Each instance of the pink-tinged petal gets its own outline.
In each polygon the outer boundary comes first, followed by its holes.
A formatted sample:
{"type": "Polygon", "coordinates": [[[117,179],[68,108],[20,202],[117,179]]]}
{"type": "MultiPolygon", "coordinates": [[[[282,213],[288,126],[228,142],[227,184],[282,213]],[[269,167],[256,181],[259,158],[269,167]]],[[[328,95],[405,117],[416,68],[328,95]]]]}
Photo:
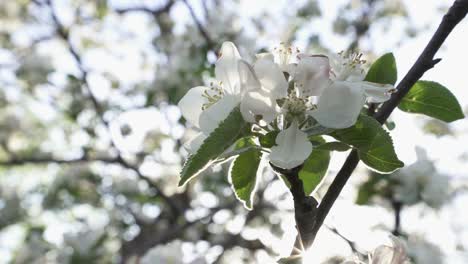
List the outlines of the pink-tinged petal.
{"type": "Polygon", "coordinates": [[[271,147],[270,159],[271,163],[281,168],[287,169],[291,169],[296,167],[304,163],[304,161],[308,158],[312,151],[312,144],[308,140],[307,135],[298,128],[297,122],[293,122],[290,127],[285,130],[281,131],[277,136],[276,141],[277,146],[271,147]]]}
{"type": "Polygon", "coordinates": [[[220,52],[220,56],[215,65],[215,73],[217,81],[222,81],[224,89],[229,93],[234,94],[238,91],[239,87],[239,83],[238,62],[241,58],[239,53],[234,43],[230,42],[223,42],[220,52]]]}
{"type": "Polygon", "coordinates": [[[193,88],[189,90],[179,102],[178,105],[184,118],[191,123],[194,127],[199,127],[199,119],[202,112],[202,106],[209,101],[206,98],[202,96],[205,90],[210,89],[202,86],[198,86],[193,88]]]}
{"type": "Polygon", "coordinates": [[[346,82],[341,82],[335,81],[323,91],[322,95],[319,98],[316,110],[311,111],[310,114],[324,127],[340,129],[349,127],[355,124],[362,108],[365,102],[365,97],[361,89],[357,89],[353,86],[349,86],[346,82]]]}
{"type": "Polygon", "coordinates": [[[301,54],[298,55],[299,61],[295,70],[294,79],[297,85],[305,96],[318,96],[322,93],[323,89],[327,86],[329,82],[330,68],[328,57],[324,56],[312,56],[301,54]]]}
{"type": "Polygon", "coordinates": [[[391,236],[392,242],[392,247],[383,245],[375,249],[371,257],[370,264],[405,264],[408,259],[406,252],[406,248],[402,241],[395,237],[391,236]]]}

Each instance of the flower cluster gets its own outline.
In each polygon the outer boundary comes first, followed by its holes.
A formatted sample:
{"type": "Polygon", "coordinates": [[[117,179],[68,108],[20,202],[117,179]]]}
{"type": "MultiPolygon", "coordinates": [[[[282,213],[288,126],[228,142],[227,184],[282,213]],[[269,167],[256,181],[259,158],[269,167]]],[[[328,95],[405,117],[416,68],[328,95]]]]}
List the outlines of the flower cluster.
{"type": "Polygon", "coordinates": [[[421,201],[425,203],[429,206],[436,209],[440,208],[449,196],[449,181],[448,176],[438,173],[432,161],[428,157],[424,149],[416,147],[417,161],[409,166],[402,169],[392,174],[392,179],[396,180],[396,185],[394,189],[393,199],[407,205],[412,205],[421,201]]]}
{"type": "Polygon", "coordinates": [[[253,65],[242,59],[235,45],[230,42],[224,42],[221,48],[220,56],[215,65],[216,82],[211,83],[210,87],[200,86],[190,89],[179,103],[183,116],[201,132],[186,144],[188,151],[194,153],[204,140],[235,107],[239,106],[244,120],[266,133],[275,130],[279,130],[276,140],[276,145],[271,148],[270,159],[271,163],[281,168],[290,169],[301,165],[311,153],[313,147],[304,131],[314,125],[332,129],[340,129],[353,126],[366,102],[382,102],[388,100],[393,87],[364,81],[365,73],[361,54],[349,54],[341,53],[328,56],[322,55],[312,55],[300,53],[298,49],[282,44],[271,53],[258,53],[253,65]]]}

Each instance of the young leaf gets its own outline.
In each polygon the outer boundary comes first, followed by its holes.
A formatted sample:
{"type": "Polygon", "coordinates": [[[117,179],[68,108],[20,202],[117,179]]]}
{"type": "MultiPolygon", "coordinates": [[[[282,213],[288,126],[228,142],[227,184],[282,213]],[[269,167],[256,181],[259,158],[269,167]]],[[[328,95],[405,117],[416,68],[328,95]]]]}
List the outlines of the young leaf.
{"type": "Polygon", "coordinates": [[[350,148],[350,146],[342,142],[336,141],[332,142],[327,142],[316,147],[314,150],[319,150],[336,151],[343,152],[349,150],[350,148]]]}
{"type": "Polygon", "coordinates": [[[394,150],[393,143],[391,138],[387,131],[383,129],[377,121],[371,117],[362,114],[355,125],[349,128],[335,131],[329,134],[338,140],[350,145],[357,149],[361,160],[370,167],[382,173],[389,173],[405,165],[399,160],[394,150]]]}
{"type": "MultiPolygon", "coordinates": [[[[308,195],[318,186],[322,179],[326,174],[329,165],[330,159],[330,152],[327,150],[323,150],[314,148],[312,152],[308,158],[305,162],[303,167],[299,173],[299,177],[303,183],[304,192],[308,195]]],[[[313,141],[320,141],[321,143],[325,143],[325,140],[321,137],[315,137],[313,141]]]]}
{"type": "Polygon", "coordinates": [[[252,210],[252,202],[257,180],[257,172],[261,158],[262,153],[258,150],[252,149],[241,154],[235,159],[231,166],[229,178],[237,198],[244,204],[247,209],[252,210]]]}
{"type": "Polygon", "coordinates": [[[235,107],[225,120],[220,123],[219,125],[204,141],[197,152],[193,155],[189,156],[183,167],[181,174],[181,178],[179,182],[179,186],[182,186],[192,178],[198,175],[202,171],[210,165],[213,160],[214,160],[234,143],[238,138],[245,125],[245,123],[240,112],[239,107],[235,107]]]}
{"type": "Polygon", "coordinates": [[[365,78],[365,82],[366,81],[383,84],[390,84],[394,85],[397,80],[397,73],[396,62],[393,53],[387,53],[382,56],[375,61],[371,66],[365,78]]]}
{"type": "Polygon", "coordinates": [[[261,146],[268,148],[270,148],[276,145],[276,136],[278,135],[279,131],[271,131],[266,134],[259,137],[259,141],[261,146]]]}
{"type": "Polygon", "coordinates": [[[450,122],[464,118],[464,115],[460,105],[455,97],[447,88],[436,82],[428,81],[418,81],[410,90],[406,96],[402,100],[398,106],[400,110],[411,113],[420,113],[446,122],[450,122]]]}

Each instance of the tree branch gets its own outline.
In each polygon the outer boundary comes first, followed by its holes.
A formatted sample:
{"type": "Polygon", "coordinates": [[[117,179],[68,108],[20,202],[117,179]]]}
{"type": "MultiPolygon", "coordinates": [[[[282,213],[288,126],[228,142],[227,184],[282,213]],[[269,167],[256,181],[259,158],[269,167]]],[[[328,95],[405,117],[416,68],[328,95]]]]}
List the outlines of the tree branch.
{"type": "Polygon", "coordinates": [[[354,254],[358,255],[361,258],[365,257],[365,254],[364,254],[357,249],[356,244],[354,241],[352,241],[346,237],[334,227],[325,226],[328,228],[328,229],[339,237],[343,239],[348,245],[353,253],[354,254]]]}
{"type": "MultiPolygon", "coordinates": [[[[434,56],[455,26],[465,17],[468,11],[468,0],[456,0],[452,6],[444,16],[440,25],[417,60],[396,88],[397,92],[392,95],[391,99],[384,104],[374,116],[382,125],[385,122],[392,112],[397,106],[401,100],[408,92],[411,88],[423,75],[427,71],[440,61],[440,59],[434,59],[434,56]]],[[[320,228],[333,205],[359,161],[357,150],[353,150],[338,173],[325,195],[318,208],[317,216],[315,220],[314,233],[315,235],[320,228]]]]}
{"type": "Polygon", "coordinates": [[[294,202],[296,226],[298,230],[298,242],[300,249],[307,248],[311,245],[314,239],[315,235],[313,232],[314,225],[314,221],[312,220],[316,218],[317,206],[317,201],[311,196],[307,196],[304,191],[302,181],[299,177],[299,172],[302,168],[302,166],[297,167],[292,169],[283,169],[276,166],[271,163],[270,162],[270,166],[277,172],[281,174],[286,178],[290,185],[290,191],[293,197],[294,202]]]}
{"type": "Polygon", "coordinates": [[[213,41],[207,31],[201,23],[199,19],[197,17],[193,8],[188,2],[187,0],[183,0],[184,3],[189,11],[192,18],[198,29],[198,30],[202,36],[205,40],[207,44],[207,45],[210,49],[214,47],[215,45],[213,41]]]}
{"type": "Polygon", "coordinates": [[[400,236],[401,234],[401,213],[403,205],[401,202],[396,201],[392,201],[392,205],[394,212],[394,227],[392,233],[392,234],[396,236],[400,236]]]}
{"type": "Polygon", "coordinates": [[[15,158],[8,160],[4,161],[0,161],[0,166],[21,166],[27,164],[45,164],[49,163],[64,164],[74,164],[78,163],[97,162],[114,163],[118,163],[118,160],[116,158],[108,157],[91,157],[87,155],[82,156],[82,157],[74,159],[57,159],[52,157],[24,158],[15,158]]]}
{"type": "MultiPolygon", "coordinates": [[[[81,82],[85,88],[89,98],[93,105],[95,111],[98,117],[105,126],[108,132],[110,131],[109,124],[104,117],[104,111],[91,89],[87,79],[88,73],[83,64],[79,54],[71,42],[68,31],[60,22],[56,14],[51,0],[46,0],[46,3],[49,7],[54,25],[56,28],[58,34],[66,44],[68,50],[74,59],[82,75],[80,79],[81,82]]],[[[171,198],[166,195],[158,185],[149,178],[142,174],[137,167],[127,162],[122,156],[111,136],[111,146],[117,150],[118,154],[116,159],[119,164],[135,172],[139,178],[147,182],[149,186],[155,189],[157,193],[167,204],[174,214],[176,216],[180,215],[181,209],[171,198]]]]}
{"type": "Polygon", "coordinates": [[[124,8],[119,8],[115,9],[115,12],[122,14],[130,12],[142,12],[150,14],[156,17],[164,13],[168,12],[175,3],[175,1],[173,0],[169,0],[166,4],[156,9],[152,9],[144,6],[140,6],[124,8]]]}

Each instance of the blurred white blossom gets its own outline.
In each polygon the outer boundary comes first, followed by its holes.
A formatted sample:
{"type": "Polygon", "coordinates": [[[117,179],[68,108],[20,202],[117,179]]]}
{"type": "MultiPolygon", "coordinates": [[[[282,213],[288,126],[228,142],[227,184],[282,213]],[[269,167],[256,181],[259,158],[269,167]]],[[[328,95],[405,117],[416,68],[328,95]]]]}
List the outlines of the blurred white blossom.
{"type": "Polygon", "coordinates": [[[448,177],[442,174],[438,173],[432,161],[427,156],[427,154],[424,149],[417,147],[416,150],[417,158],[416,162],[398,171],[392,175],[392,178],[396,180],[397,184],[394,190],[394,199],[407,205],[412,205],[418,202],[422,201],[432,208],[440,208],[447,199],[449,195],[449,184],[448,177]]]}
{"type": "Polygon", "coordinates": [[[177,240],[164,245],[159,245],[149,250],[141,259],[139,263],[142,264],[156,264],[154,263],[163,264],[182,264],[186,263],[193,264],[203,264],[207,263],[201,258],[198,258],[192,261],[188,262],[183,262],[184,253],[182,249],[182,241],[177,240]]]}

